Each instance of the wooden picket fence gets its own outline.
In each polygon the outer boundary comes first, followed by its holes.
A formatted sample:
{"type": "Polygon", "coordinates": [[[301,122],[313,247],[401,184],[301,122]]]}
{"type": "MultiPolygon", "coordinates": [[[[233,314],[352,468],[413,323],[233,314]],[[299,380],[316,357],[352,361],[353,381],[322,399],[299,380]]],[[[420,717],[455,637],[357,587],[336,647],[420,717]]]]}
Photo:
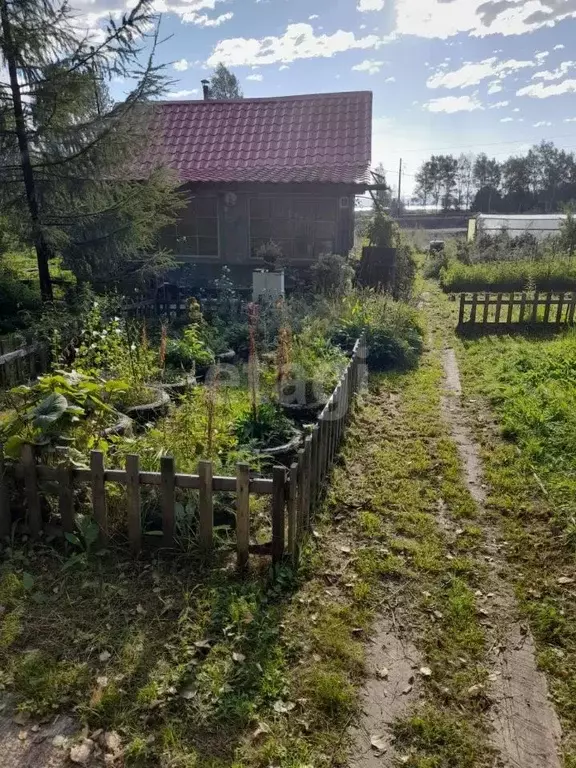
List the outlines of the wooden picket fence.
{"type": "Polygon", "coordinates": [[[159,488],[162,517],[162,546],[173,547],[176,532],[175,509],[176,488],[198,490],[198,544],[207,552],[214,544],[214,493],[227,492],[235,494],[237,563],[241,567],[245,566],[250,554],[269,555],[276,564],[288,553],[296,560],[303,536],[310,528],[312,517],[320,501],[347,424],[355,395],[361,387],[366,374],[366,349],[364,337],[356,342],[349,364],[290,468],[274,466],[271,478],[251,478],[248,464],[238,463],[235,477],[215,476],[212,461],[199,461],[197,475],[177,474],[173,457],[165,456],[160,460],[160,472],[141,472],[139,455],[128,455],[124,470],[106,468],[102,451],[92,451],[89,468],[72,467],[67,464],[52,466],[38,464],[32,445],[23,445],[21,462],[13,463],[5,459],[0,445],[0,536],[8,536],[12,523],[12,510],[10,504],[10,483],[16,479],[22,488],[27,514],[27,530],[34,539],[42,530],[42,483],[49,481],[57,486],[60,521],[65,532],[73,532],[75,528],[75,489],[82,485],[90,487],[92,512],[104,542],[108,537],[106,483],[115,483],[126,487],[126,519],[128,539],[132,552],[139,553],[146,538],[141,525],[141,487],[159,488]],[[250,545],[250,495],[271,496],[271,541],[266,544],[250,545]]]}
{"type": "Polygon", "coordinates": [[[576,293],[542,293],[537,291],[531,296],[527,292],[517,293],[487,293],[460,294],[458,328],[464,328],[476,325],[485,326],[512,325],[516,324],[533,325],[541,324],[574,325],[576,309],[576,293]]]}
{"type": "Polygon", "coordinates": [[[47,370],[49,363],[49,354],[48,349],[43,343],[31,343],[0,355],[0,389],[7,389],[35,378],[47,370]]]}

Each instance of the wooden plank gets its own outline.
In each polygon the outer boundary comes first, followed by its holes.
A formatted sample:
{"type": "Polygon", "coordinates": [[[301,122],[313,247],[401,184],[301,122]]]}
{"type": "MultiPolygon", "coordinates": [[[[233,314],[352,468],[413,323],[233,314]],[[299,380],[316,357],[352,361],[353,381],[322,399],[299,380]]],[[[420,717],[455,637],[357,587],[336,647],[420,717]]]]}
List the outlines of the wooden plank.
{"type": "Polygon", "coordinates": [[[497,297],[496,308],[495,319],[495,323],[498,324],[500,323],[501,314],[502,306],[503,294],[498,292],[497,297]]]}
{"type": "Polygon", "coordinates": [[[311,467],[311,513],[313,513],[317,502],[319,482],[318,478],[319,438],[319,431],[318,424],[316,424],[313,429],[312,434],[312,444],[311,467]]]}
{"type": "Polygon", "coordinates": [[[565,293],[561,292],[558,298],[558,303],[555,321],[556,325],[562,325],[562,316],[565,304],[565,293]]]}
{"type": "Polygon", "coordinates": [[[206,550],[210,550],[213,545],[213,465],[211,461],[203,460],[198,462],[198,474],[200,479],[199,500],[199,542],[201,547],[206,550]]]}
{"type": "Polygon", "coordinates": [[[74,497],[73,493],[71,472],[69,466],[65,464],[61,464],[57,469],[58,476],[59,512],[64,532],[73,533],[75,528],[74,507],[74,497]]]}
{"type": "Polygon", "coordinates": [[[458,321],[458,326],[462,325],[464,321],[465,307],[465,294],[461,292],[460,297],[460,301],[458,321]]]}
{"type": "Polygon", "coordinates": [[[102,541],[107,541],[108,537],[107,511],[105,485],[105,477],[104,454],[100,451],[92,451],[90,458],[90,477],[92,496],[92,506],[94,518],[99,527],[102,541]]]}
{"type": "Polygon", "coordinates": [[[4,451],[2,443],[0,443],[0,537],[5,537],[10,535],[12,520],[9,499],[9,490],[6,480],[6,476],[4,455],[4,451]]]}
{"type": "Polygon", "coordinates": [[[141,502],[139,476],[139,456],[136,454],[129,454],[126,458],[126,477],[127,499],[127,512],[128,534],[129,541],[132,552],[136,554],[141,550],[141,502]]]}
{"type": "Polygon", "coordinates": [[[301,531],[305,530],[304,520],[305,518],[305,496],[303,480],[305,456],[305,452],[304,448],[298,449],[297,458],[298,469],[297,488],[297,529],[301,531]]]}
{"type": "Polygon", "coordinates": [[[568,323],[570,326],[574,325],[574,321],[576,309],[576,292],[572,292],[568,314],[568,323]]]}
{"type": "Polygon", "coordinates": [[[298,491],[298,476],[299,466],[297,462],[293,462],[290,467],[289,484],[288,488],[287,509],[288,537],[288,551],[294,561],[296,561],[301,534],[301,530],[298,526],[297,493],[298,491]]]}
{"type": "Polygon", "coordinates": [[[311,467],[312,445],[312,436],[307,436],[305,440],[304,459],[302,475],[303,497],[303,514],[302,518],[304,530],[308,531],[311,527],[310,515],[311,505],[311,467]]]}
{"type": "Polygon", "coordinates": [[[514,303],[515,297],[515,293],[511,293],[508,298],[509,304],[508,303],[507,323],[508,325],[512,324],[513,318],[514,303]]]}
{"type": "Polygon", "coordinates": [[[31,536],[34,538],[38,537],[42,528],[42,521],[40,501],[38,490],[38,480],[36,470],[36,465],[33,446],[29,444],[23,444],[21,454],[24,473],[25,495],[27,504],[28,516],[28,522],[30,529],[31,536]]]}
{"type": "Polygon", "coordinates": [[[272,560],[275,565],[283,559],[285,543],[285,510],[286,502],[285,498],[286,490],[286,469],[280,465],[273,467],[273,479],[274,489],[272,497],[272,560]]]}
{"type": "Polygon", "coordinates": [[[527,295],[524,291],[521,295],[520,310],[519,319],[519,323],[523,323],[525,320],[525,312],[527,301],[527,295]]]}
{"type": "Polygon", "coordinates": [[[473,292],[471,306],[470,321],[473,325],[476,321],[477,306],[478,300],[478,294],[473,292]]]}
{"type": "Polygon", "coordinates": [[[163,456],[160,461],[161,471],[161,501],[162,517],[163,545],[167,548],[172,548],[174,545],[175,521],[175,462],[173,456],[163,456]]]}
{"type": "Polygon", "coordinates": [[[239,568],[244,568],[248,562],[249,546],[250,522],[249,483],[249,475],[250,469],[248,464],[244,463],[237,463],[236,491],[236,528],[237,550],[237,562],[239,568]]]}
{"type": "Polygon", "coordinates": [[[546,296],[544,313],[544,317],[543,319],[544,323],[549,323],[551,305],[552,303],[552,293],[548,292],[546,296]]]}
{"type": "Polygon", "coordinates": [[[531,322],[536,324],[538,316],[538,309],[540,301],[539,297],[540,295],[538,291],[536,291],[533,300],[532,305],[531,322]]]}

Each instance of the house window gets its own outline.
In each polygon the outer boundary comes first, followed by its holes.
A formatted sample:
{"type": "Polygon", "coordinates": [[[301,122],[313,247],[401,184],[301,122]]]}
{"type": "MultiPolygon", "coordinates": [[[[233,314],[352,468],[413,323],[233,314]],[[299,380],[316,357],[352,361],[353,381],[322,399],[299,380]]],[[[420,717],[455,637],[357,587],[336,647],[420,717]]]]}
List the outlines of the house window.
{"type": "Polygon", "coordinates": [[[216,197],[192,197],[180,213],[180,217],[175,225],[171,226],[163,238],[163,245],[172,250],[175,254],[185,256],[219,256],[218,221],[218,201],[216,197]]]}
{"type": "Polygon", "coordinates": [[[337,199],[315,199],[279,197],[253,198],[250,202],[250,248],[252,257],[256,257],[256,253],[261,246],[271,240],[275,242],[281,247],[284,257],[289,260],[314,260],[324,253],[334,253],[336,244],[337,214],[337,199]]]}

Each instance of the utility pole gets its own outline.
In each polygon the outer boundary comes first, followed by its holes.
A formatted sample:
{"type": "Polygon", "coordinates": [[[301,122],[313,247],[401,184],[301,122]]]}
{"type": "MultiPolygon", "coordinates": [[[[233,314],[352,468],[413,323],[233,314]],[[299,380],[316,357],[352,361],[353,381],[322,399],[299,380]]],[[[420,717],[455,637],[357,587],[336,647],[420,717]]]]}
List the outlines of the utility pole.
{"type": "Polygon", "coordinates": [[[400,218],[401,212],[401,198],[402,176],[402,162],[403,164],[402,158],[400,158],[399,165],[398,191],[397,215],[398,218],[400,218]]]}

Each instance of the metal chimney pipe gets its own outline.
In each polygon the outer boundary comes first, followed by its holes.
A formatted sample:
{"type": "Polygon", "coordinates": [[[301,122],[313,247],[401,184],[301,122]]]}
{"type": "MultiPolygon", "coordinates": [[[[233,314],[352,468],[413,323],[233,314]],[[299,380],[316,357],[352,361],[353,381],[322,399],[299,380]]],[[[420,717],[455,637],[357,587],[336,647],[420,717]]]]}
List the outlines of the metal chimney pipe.
{"type": "Polygon", "coordinates": [[[203,90],[203,97],[205,101],[211,100],[210,99],[210,95],[209,80],[203,79],[201,82],[203,90]]]}

